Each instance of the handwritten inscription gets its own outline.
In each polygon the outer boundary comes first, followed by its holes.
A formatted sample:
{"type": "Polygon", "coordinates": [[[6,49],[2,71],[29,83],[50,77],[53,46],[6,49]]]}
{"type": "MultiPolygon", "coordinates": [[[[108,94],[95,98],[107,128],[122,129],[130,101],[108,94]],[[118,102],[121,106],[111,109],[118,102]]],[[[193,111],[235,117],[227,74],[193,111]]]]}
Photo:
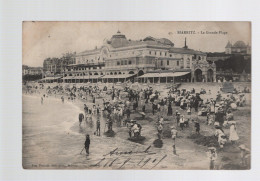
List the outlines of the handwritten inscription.
{"type": "Polygon", "coordinates": [[[95,164],[91,165],[91,167],[114,168],[119,169],[126,168],[130,166],[132,166],[135,168],[144,168],[152,169],[154,168],[162,162],[167,156],[166,154],[162,157],[158,157],[155,152],[150,151],[151,147],[152,146],[150,146],[145,149],[140,151],[132,151],[134,150],[126,151],[120,151],[119,148],[116,148],[103,155],[103,158],[97,160],[95,164]]]}

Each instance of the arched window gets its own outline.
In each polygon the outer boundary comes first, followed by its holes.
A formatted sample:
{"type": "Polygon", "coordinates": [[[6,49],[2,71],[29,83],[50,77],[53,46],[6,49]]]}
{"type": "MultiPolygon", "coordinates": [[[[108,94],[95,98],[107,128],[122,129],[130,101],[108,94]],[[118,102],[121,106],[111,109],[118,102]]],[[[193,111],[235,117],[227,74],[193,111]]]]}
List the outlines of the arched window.
{"type": "Polygon", "coordinates": [[[132,71],[130,71],[129,74],[134,74],[134,72],[132,71]]]}
{"type": "Polygon", "coordinates": [[[110,75],[113,75],[113,72],[110,72],[110,75]]]}
{"type": "Polygon", "coordinates": [[[114,75],[117,75],[117,72],[115,72],[114,75]]]}
{"type": "Polygon", "coordinates": [[[118,74],[122,74],[120,71],[118,74]]]}
{"type": "Polygon", "coordinates": [[[94,73],[94,75],[98,75],[98,73],[94,73]]]}

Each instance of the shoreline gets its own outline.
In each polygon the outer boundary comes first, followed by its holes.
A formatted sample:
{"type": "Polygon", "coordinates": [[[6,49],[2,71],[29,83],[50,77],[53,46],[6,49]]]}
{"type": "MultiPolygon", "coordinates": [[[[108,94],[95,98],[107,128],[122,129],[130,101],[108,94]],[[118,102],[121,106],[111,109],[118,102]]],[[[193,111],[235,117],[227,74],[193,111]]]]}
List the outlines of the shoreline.
{"type": "MultiPolygon", "coordinates": [[[[151,147],[159,154],[168,153],[168,164],[173,163],[165,168],[165,165],[160,165],[160,169],[171,169],[182,170],[185,166],[185,169],[208,169],[207,160],[205,153],[207,148],[204,146],[195,144],[192,140],[186,138],[187,134],[194,128],[189,128],[182,132],[180,132],[181,138],[177,140],[177,148],[180,153],[180,157],[171,156],[172,148],[171,143],[171,139],[163,139],[164,145],[162,149],[151,147]],[[194,155],[199,158],[193,158],[194,155]]],[[[96,152],[94,157],[89,158],[88,162],[93,162],[95,156],[100,157],[104,153],[102,149],[111,150],[111,151],[117,147],[117,143],[126,146],[121,147],[122,151],[135,150],[134,148],[144,149],[156,139],[154,122],[156,120],[156,116],[151,115],[150,109],[147,113],[153,120],[153,122],[141,121],[144,129],[143,133],[146,137],[146,141],[143,145],[136,143],[130,142],[127,138],[127,129],[124,127],[117,128],[116,126],[112,127],[116,129],[117,135],[112,139],[107,137],[103,135],[103,129],[101,125],[102,136],[98,137],[93,135],[93,131],[95,131],[95,127],[88,130],[94,142],[100,145],[98,148],[92,147],[96,152]]],[[[69,103],[74,106],[79,110],[84,113],[83,104],[92,105],[94,104],[91,101],[90,96],[88,96],[88,101],[77,98],[75,101],[68,101],[67,96],[63,94],[65,100],[64,104],[69,103]]],[[[102,168],[90,167],[89,163],[82,163],[74,167],[70,167],[67,169],[75,169],[79,168],[90,169],[116,169],[116,167],[110,168],[102,168]]],[[[209,127],[203,124],[202,127],[202,134],[207,135],[211,135],[212,133],[211,127],[209,127]]],[[[83,141],[85,132],[77,134],[81,135],[81,140],[75,137],[77,141],[73,144],[79,143],[79,146],[83,141]]],[[[62,93],[55,96],[53,95],[47,97],[56,100],[56,101],[61,100],[62,93]]],[[[78,128],[77,120],[72,125],[71,130],[77,132],[78,128]]],[[[40,98],[42,93],[34,95],[26,94],[24,96],[32,96],[40,98]]],[[[250,108],[251,104],[251,99],[247,99],[250,103],[247,107],[240,109],[242,110],[250,108]]],[[[131,117],[134,119],[137,115],[137,113],[133,113],[131,117]]],[[[129,164],[126,169],[133,169],[129,164]]],[[[219,158],[222,159],[223,157],[222,153],[220,153],[219,158]]],[[[61,169],[67,168],[65,167],[59,168],[55,167],[50,168],[61,169]]],[[[179,109],[179,107],[173,106],[173,109],[179,109]]],[[[242,128],[238,127],[240,133],[242,128]]],[[[246,137],[246,141],[248,138],[250,141],[250,137],[246,137]]],[[[204,119],[205,118],[201,118],[203,123],[204,119]]],[[[93,119],[95,123],[95,115],[93,119]]],[[[232,154],[228,152],[226,155],[232,154]]],[[[193,85],[187,84],[188,86],[192,86],[193,85]]],[[[46,89],[42,89],[41,88],[42,92],[46,89]]],[[[99,99],[96,99],[96,104],[99,99]]],[[[205,95],[206,97],[211,95],[205,95]]],[[[236,114],[241,111],[237,111],[236,114]]],[[[245,115],[240,115],[243,117],[245,115]]],[[[105,95],[105,97],[109,95],[105,95]]],[[[251,116],[249,119],[251,120],[251,116]]],[[[149,107],[150,105],[146,106],[149,107]]]]}

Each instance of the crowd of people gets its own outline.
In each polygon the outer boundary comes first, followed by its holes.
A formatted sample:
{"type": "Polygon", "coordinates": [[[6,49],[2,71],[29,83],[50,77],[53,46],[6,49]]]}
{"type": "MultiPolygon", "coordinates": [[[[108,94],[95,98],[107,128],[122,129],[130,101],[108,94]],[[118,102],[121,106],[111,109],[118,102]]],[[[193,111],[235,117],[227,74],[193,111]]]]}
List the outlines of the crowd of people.
{"type": "MultiPolygon", "coordinates": [[[[156,125],[157,135],[160,140],[164,139],[163,132],[169,127],[165,123],[165,119],[172,120],[171,124],[171,137],[173,141],[173,154],[177,155],[176,148],[176,141],[178,133],[183,131],[192,124],[197,135],[201,134],[201,125],[203,122],[199,119],[205,115],[206,119],[205,126],[208,126],[208,129],[214,129],[214,133],[219,145],[219,150],[223,149],[228,141],[234,145],[238,142],[239,138],[237,131],[237,123],[235,120],[233,112],[237,110],[238,107],[242,107],[246,105],[246,99],[245,94],[235,90],[235,93],[230,93],[225,96],[219,91],[217,95],[213,95],[210,90],[206,91],[203,87],[198,93],[194,88],[190,90],[175,88],[177,87],[170,88],[165,96],[161,95],[160,91],[148,86],[135,89],[130,86],[120,87],[113,85],[110,89],[106,86],[99,86],[98,84],[78,87],[74,84],[72,87],[59,85],[51,87],[41,84],[37,86],[31,86],[27,85],[26,90],[27,94],[35,93],[40,94],[45,90],[41,97],[41,104],[43,104],[45,97],[54,95],[56,97],[60,96],[61,101],[64,103],[66,96],[68,101],[74,101],[78,98],[84,102],[83,107],[84,112],[79,113],[79,127],[83,121],[92,122],[92,116],[96,117],[96,126],[95,135],[100,137],[101,117],[105,118],[105,129],[109,132],[113,132],[113,122],[118,127],[126,127],[130,138],[137,138],[141,136],[142,126],[138,121],[131,118],[131,114],[141,114],[143,119],[149,114],[158,118],[156,125]],[[211,98],[201,98],[205,93],[211,98]],[[229,134],[223,130],[229,127],[229,134]],[[96,101],[97,99],[102,100],[102,103],[96,101]]],[[[214,164],[217,157],[217,148],[213,147],[209,147],[210,169],[214,169],[214,164]]],[[[246,165],[249,150],[243,145],[240,145],[242,164],[246,165]]],[[[87,156],[89,153],[89,149],[86,149],[87,156]]],[[[248,88],[243,89],[248,92],[248,88]]]]}

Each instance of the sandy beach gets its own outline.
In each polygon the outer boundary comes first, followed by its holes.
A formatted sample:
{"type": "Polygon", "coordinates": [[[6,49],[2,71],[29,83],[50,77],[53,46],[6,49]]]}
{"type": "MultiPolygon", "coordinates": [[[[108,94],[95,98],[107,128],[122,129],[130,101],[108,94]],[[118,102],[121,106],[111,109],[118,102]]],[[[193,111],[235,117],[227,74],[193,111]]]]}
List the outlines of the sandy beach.
{"type": "MultiPolygon", "coordinates": [[[[126,127],[119,127],[113,126],[113,129],[116,133],[115,137],[107,137],[103,134],[105,125],[105,119],[101,115],[101,137],[94,135],[96,118],[94,115],[92,124],[83,122],[81,127],[79,127],[78,118],[78,114],[83,111],[83,104],[92,105],[91,101],[86,102],[78,99],[73,102],[66,100],[63,104],[59,96],[45,98],[42,106],[39,95],[35,95],[23,95],[23,168],[28,169],[125,169],[209,169],[209,161],[206,155],[207,147],[195,143],[190,139],[186,139],[194,130],[193,125],[183,131],[179,131],[179,136],[176,142],[178,156],[172,154],[172,140],[168,138],[163,139],[163,148],[154,148],[153,143],[157,138],[157,133],[155,121],[150,121],[157,119],[156,115],[152,115],[148,108],[148,116],[143,120],[137,121],[143,126],[142,133],[146,139],[142,144],[132,142],[128,140],[128,133],[126,127]],[[85,151],[80,154],[84,144],[85,138],[85,134],[89,134],[91,139],[90,154],[87,158],[85,151]]],[[[250,119],[250,104],[236,112],[233,113],[238,122],[238,133],[240,136],[240,141],[246,144],[250,148],[250,122],[247,121],[250,119]]],[[[225,152],[219,152],[218,168],[223,167],[223,165],[236,160],[234,164],[239,162],[239,150],[234,147],[228,146],[225,152]],[[223,162],[223,158],[230,157],[223,162]]],[[[213,128],[201,123],[201,135],[210,135],[214,134],[213,128]]],[[[141,116],[138,113],[133,113],[130,118],[137,118],[141,116]]],[[[188,84],[180,88],[188,88],[193,85],[188,84]]],[[[169,118],[169,123],[172,125],[174,120],[169,118]]],[[[102,99],[97,99],[97,104],[101,103],[102,99]]],[[[250,94],[246,99],[250,102],[250,94]]],[[[201,117],[202,123],[206,119],[201,117]]],[[[208,85],[205,89],[211,89],[208,85]]]]}

